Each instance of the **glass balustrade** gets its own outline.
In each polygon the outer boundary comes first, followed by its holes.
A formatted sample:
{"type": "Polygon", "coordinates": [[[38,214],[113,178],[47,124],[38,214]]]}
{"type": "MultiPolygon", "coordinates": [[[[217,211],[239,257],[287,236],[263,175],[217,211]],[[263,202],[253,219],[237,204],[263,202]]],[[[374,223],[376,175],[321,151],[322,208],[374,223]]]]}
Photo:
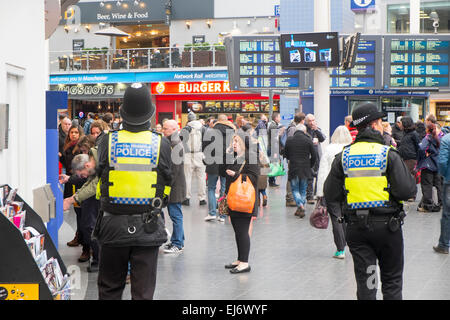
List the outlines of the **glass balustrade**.
{"type": "Polygon", "coordinates": [[[50,73],[74,73],[82,71],[117,71],[145,69],[146,70],[168,68],[166,69],[183,68],[212,67],[221,67],[226,66],[225,49],[224,45],[207,45],[205,46],[167,47],[157,48],[117,49],[93,49],[78,51],[50,51],[49,55],[50,63],[50,73]]]}

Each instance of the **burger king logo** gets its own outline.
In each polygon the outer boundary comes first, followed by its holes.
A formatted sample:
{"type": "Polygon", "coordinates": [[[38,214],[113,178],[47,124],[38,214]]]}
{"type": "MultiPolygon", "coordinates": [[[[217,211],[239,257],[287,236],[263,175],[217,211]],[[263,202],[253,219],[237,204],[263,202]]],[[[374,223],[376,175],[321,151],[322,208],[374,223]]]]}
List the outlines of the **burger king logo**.
{"type": "Polygon", "coordinates": [[[156,91],[159,95],[160,94],[164,93],[165,89],[165,86],[163,82],[159,82],[157,86],[156,87],[156,91]]]}

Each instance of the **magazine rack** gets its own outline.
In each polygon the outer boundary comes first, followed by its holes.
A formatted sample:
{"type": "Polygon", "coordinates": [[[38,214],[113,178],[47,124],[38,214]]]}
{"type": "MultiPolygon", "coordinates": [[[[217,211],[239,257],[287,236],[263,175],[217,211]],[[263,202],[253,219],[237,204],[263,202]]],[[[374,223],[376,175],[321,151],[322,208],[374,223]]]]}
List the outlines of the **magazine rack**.
{"type": "MultiPolygon", "coordinates": [[[[0,213],[0,255],[1,259],[0,264],[0,300],[6,299],[8,288],[13,290],[9,292],[9,296],[12,293],[19,294],[16,298],[20,299],[20,292],[26,292],[31,287],[38,285],[38,296],[31,294],[35,299],[42,300],[52,300],[54,299],[37,264],[25,242],[21,231],[13,224],[4,215],[0,213]]],[[[26,210],[25,221],[25,226],[34,228],[41,234],[45,234],[44,248],[47,252],[48,260],[52,257],[58,260],[62,273],[66,274],[67,270],[40,216],[18,195],[16,195],[14,201],[19,201],[24,203],[23,210],[26,210]]]]}

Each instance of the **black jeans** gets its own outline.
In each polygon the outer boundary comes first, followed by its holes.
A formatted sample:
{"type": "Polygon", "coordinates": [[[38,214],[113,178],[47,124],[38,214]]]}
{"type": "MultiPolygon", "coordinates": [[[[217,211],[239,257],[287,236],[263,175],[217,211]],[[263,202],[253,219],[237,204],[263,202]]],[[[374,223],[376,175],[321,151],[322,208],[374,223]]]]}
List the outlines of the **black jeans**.
{"type": "Polygon", "coordinates": [[[97,241],[92,239],[92,233],[95,226],[99,210],[99,202],[94,196],[82,202],[82,211],[79,228],[83,242],[82,241],[83,249],[87,250],[92,249],[93,260],[98,262],[99,254],[99,249],[97,241]]]}
{"type": "Polygon", "coordinates": [[[128,262],[130,262],[131,295],[133,300],[153,300],[156,282],[158,253],[159,247],[132,246],[130,247],[116,247],[102,246],[100,252],[99,270],[98,279],[99,300],[121,300],[123,291],[126,283],[126,278],[128,271],[128,262]]]}
{"type": "Polygon", "coordinates": [[[427,169],[422,169],[421,174],[421,185],[423,197],[422,200],[422,206],[426,209],[431,210],[434,203],[432,195],[433,185],[437,190],[438,201],[438,205],[442,205],[442,196],[441,198],[442,190],[442,179],[438,172],[434,172],[427,169]]]}
{"type": "Polygon", "coordinates": [[[250,241],[249,230],[251,219],[251,217],[235,217],[231,216],[230,218],[235,233],[235,237],[238,251],[238,261],[247,263],[248,261],[250,249],[250,241]]]}
{"type": "Polygon", "coordinates": [[[385,223],[381,222],[371,222],[372,229],[366,230],[359,229],[358,223],[349,222],[346,233],[347,239],[347,243],[350,249],[353,259],[355,276],[357,284],[357,300],[375,300],[377,291],[376,272],[377,258],[379,263],[383,297],[386,300],[402,300],[402,281],[404,261],[403,248],[403,238],[401,226],[396,232],[391,232],[385,223]]]}

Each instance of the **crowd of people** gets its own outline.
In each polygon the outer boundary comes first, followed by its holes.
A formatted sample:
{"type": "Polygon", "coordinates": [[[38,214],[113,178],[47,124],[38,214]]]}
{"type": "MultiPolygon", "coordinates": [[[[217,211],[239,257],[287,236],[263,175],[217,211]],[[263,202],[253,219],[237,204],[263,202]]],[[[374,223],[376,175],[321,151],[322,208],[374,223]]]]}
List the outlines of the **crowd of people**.
{"type": "MultiPolygon", "coordinates": [[[[328,139],[317,124],[313,114],[296,113],[288,126],[281,125],[280,113],[274,112],[269,122],[265,114],[258,119],[250,119],[239,115],[234,122],[227,114],[220,114],[217,118],[199,119],[195,113],[189,112],[186,126],[180,128],[176,120],[165,119],[154,127],[154,131],[168,139],[172,153],[171,176],[171,190],[167,207],[172,224],[170,239],[163,247],[165,253],[182,253],[184,248],[183,206],[191,206],[194,200],[193,190],[198,190],[196,195],[199,206],[205,206],[205,222],[225,222],[228,215],[235,234],[237,258],[224,266],[232,273],[250,272],[249,257],[253,221],[258,217],[259,208],[267,206],[270,201],[266,191],[267,187],[278,188],[277,177],[287,174],[286,195],[286,207],[296,207],[294,215],[302,220],[307,214],[307,204],[325,205],[331,220],[336,251],[333,258],[345,259],[346,237],[346,223],[342,221],[341,207],[337,202],[325,203],[324,185],[336,156],[359,135],[350,114],[334,132],[325,148],[321,145],[328,139]],[[229,201],[227,211],[219,210],[221,201],[236,184],[246,184],[254,202],[250,207],[240,209],[229,201]],[[287,173],[283,166],[287,162],[287,173]],[[195,184],[197,189],[191,188],[195,184]]],[[[77,230],[73,240],[67,243],[69,247],[83,246],[79,262],[89,261],[88,271],[98,271],[99,245],[91,238],[100,205],[93,195],[98,179],[96,172],[98,165],[97,146],[110,130],[122,129],[120,116],[108,113],[100,116],[89,112],[82,128],[78,122],[65,117],[60,119],[59,133],[60,141],[59,155],[62,169],[60,181],[65,184],[64,193],[64,210],[73,205],[77,216],[77,230]]],[[[414,122],[410,116],[397,117],[395,125],[383,122],[383,141],[386,146],[396,148],[412,176],[421,187],[422,195],[417,211],[425,212],[439,212],[443,207],[442,192],[444,180],[448,182],[448,177],[442,177],[444,162],[438,155],[449,155],[448,128],[441,128],[433,114],[426,116],[425,123],[420,121],[414,122]],[[433,186],[437,192],[437,203],[433,199],[433,186]]],[[[434,247],[437,252],[448,253],[448,244],[441,238],[438,246],[434,247]]],[[[415,196],[408,199],[415,202],[415,196]]]]}

